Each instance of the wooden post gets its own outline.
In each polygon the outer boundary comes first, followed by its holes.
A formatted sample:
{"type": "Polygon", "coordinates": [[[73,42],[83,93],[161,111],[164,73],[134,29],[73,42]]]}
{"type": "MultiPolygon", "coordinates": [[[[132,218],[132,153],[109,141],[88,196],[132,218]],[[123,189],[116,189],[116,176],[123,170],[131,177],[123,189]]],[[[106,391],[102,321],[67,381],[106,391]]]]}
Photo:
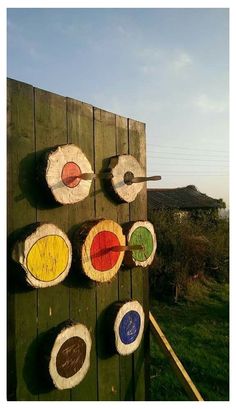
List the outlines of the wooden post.
{"type": "Polygon", "coordinates": [[[198,401],[202,401],[204,400],[194,384],[180,361],[176,355],[172,348],[161,329],[153,316],[151,312],[149,312],[150,325],[153,335],[160,346],[162,350],[169,360],[179,380],[183,386],[188,396],[191,400],[198,401]]]}

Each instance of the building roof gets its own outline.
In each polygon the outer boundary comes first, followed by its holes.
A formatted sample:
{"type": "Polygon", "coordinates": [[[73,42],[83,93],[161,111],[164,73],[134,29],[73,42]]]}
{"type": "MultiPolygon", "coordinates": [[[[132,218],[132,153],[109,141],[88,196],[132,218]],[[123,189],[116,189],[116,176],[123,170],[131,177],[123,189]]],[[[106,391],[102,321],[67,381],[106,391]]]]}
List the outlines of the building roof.
{"type": "Polygon", "coordinates": [[[179,209],[184,210],[199,209],[224,208],[224,202],[220,199],[214,199],[198,191],[196,187],[192,185],[187,185],[189,186],[176,188],[166,189],[147,189],[148,205],[149,210],[168,208],[171,209],[179,209]]]}

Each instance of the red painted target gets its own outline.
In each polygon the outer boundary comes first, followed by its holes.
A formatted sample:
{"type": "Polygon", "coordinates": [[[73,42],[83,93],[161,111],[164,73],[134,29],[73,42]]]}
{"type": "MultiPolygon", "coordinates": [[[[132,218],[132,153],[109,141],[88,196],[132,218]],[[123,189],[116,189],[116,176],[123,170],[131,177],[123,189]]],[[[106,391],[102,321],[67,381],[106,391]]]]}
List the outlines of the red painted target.
{"type": "Polygon", "coordinates": [[[120,241],[115,233],[108,231],[101,231],[94,237],[92,242],[91,249],[91,261],[94,268],[99,271],[106,271],[112,269],[116,264],[119,257],[119,252],[115,251],[112,251],[113,248],[120,245],[120,241]]]}
{"type": "Polygon", "coordinates": [[[72,188],[76,187],[80,182],[81,169],[80,168],[76,163],[72,162],[67,162],[63,167],[62,171],[61,178],[65,186],[72,188]]]}
{"type": "Polygon", "coordinates": [[[82,174],[93,173],[92,167],[84,154],[78,146],[71,144],[66,144],[68,145],[59,146],[53,151],[48,154],[47,159],[46,172],[45,176],[47,184],[55,200],[62,204],[71,204],[76,203],[86,198],[89,194],[91,184],[93,180],[86,180],[80,177],[82,174]]]}
{"type": "Polygon", "coordinates": [[[81,258],[83,273],[91,279],[97,282],[103,282],[110,281],[115,275],[119,269],[124,256],[124,252],[121,247],[125,247],[125,236],[123,235],[122,228],[115,222],[111,220],[98,220],[85,223],[81,228],[76,231],[73,244],[75,253],[77,253],[79,260],[81,258]]]}

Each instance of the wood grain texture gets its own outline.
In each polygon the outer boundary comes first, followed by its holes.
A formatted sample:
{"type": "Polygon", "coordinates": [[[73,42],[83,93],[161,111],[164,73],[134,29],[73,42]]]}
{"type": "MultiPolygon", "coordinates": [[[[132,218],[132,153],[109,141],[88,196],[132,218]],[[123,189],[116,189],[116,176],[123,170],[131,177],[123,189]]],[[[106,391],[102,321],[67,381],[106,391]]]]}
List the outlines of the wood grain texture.
{"type": "Polygon", "coordinates": [[[156,252],[157,243],[156,242],[156,236],[153,225],[148,221],[137,221],[133,222],[127,223],[127,228],[125,225],[123,230],[126,230],[126,237],[128,246],[132,247],[136,247],[140,246],[142,247],[134,250],[134,251],[126,253],[124,259],[124,264],[128,266],[133,267],[138,266],[145,267],[149,266],[152,262],[156,252]]]}
{"type": "MultiPolygon", "coordinates": [[[[98,366],[98,400],[120,400],[119,389],[119,357],[115,355],[107,357],[104,342],[104,331],[106,326],[105,319],[105,313],[107,308],[114,302],[118,300],[118,281],[116,276],[112,282],[101,285],[97,287],[97,344],[98,366]]],[[[95,158],[95,172],[97,173],[106,168],[110,157],[116,155],[116,138],[115,115],[105,111],[95,108],[94,112],[95,146],[96,153],[95,158]]],[[[109,199],[104,193],[104,189],[101,181],[96,180],[95,184],[96,204],[96,218],[107,218],[117,221],[117,205],[109,199]]]]}
{"type": "Polygon", "coordinates": [[[16,241],[12,252],[12,256],[15,261],[21,264],[25,272],[25,279],[28,284],[35,288],[41,288],[55,285],[64,280],[68,273],[71,265],[72,257],[72,249],[70,241],[64,232],[55,225],[49,223],[45,223],[40,225],[35,226],[34,230],[27,235],[16,241]]]}
{"type": "Polygon", "coordinates": [[[75,247],[74,253],[78,252],[78,257],[81,261],[81,266],[84,274],[92,280],[101,283],[111,281],[117,273],[122,262],[124,255],[124,251],[114,251],[115,249],[123,248],[125,245],[125,237],[123,234],[121,226],[112,220],[104,219],[100,220],[95,220],[92,224],[91,222],[85,223],[75,232],[74,248],[75,247]]]}
{"type": "MultiPolygon", "coordinates": [[[[35,120],[36,150],[37,154],[42,150],[47,149],[51,146],[66,144],[67,140],[66,100],[65,98],[43,90],[35,89],[35,120]]],[[[54,287],[41,289],[38,290],[38,336],[41,337],[45,331],[67,319],[69,315],[69,289],[63,282],[54,287]]],[[[60,206],[56,207],[53,205],[48,208],[37,208],[37,221],[42,222],[50,221],[67,233],[68,227],[68,206],[60,206]]],[[[66,390],[60,391],[56,389],[45,393],[43,390],[39,395],[39,400],[70,400],[70,391],[66,390]]]]}
{"type": "MultiPolygon", "coordinates": [[[[147,275],[139,269],[130,270],[122,267],[112,282],[108,284],[88,285],[83,280],[73,264],[71,271],[63,282],[54,287],[25,291],[16,284],[8,286],[9,348],[9,398],[19,400],[134,400],[145,400],[145,368],[146,352],[144,348],[148,349],[147,327],[140,346],[132,356],[122,357],[110,353],[107,348],[106,329],[110,306],[116,301],[137,298],[144,307],[145,315],[147,308],[148,286],[147,275]],[[90,367],[82,382],[70,390],[50,390],[48,385],[41,378],[40,372],[41,368],[40,353],[42,343],[46,332],[69,318],[87,326],[92,339],[90,367]]],[[[106,181],[99,178],[92,182],[89,195],[81,202],[63,206],[57,205],[46,199],[36,177],[35,166],[46,151],[56,146],[71,143],[79,146],[85,154],[95,172],[99,173],[107,169],[110,157],[120,154],[132,154],[145,167],[145,158],[144,125],[99,109],[75,100],[50,93],[10,79],[8,86],[9,103],[8,126],[8,149],[9,153],[8,172],[8,202],[10,243],[17,230],[32,222],[54,223],[71,238],[76,228],[83,222],[97,218],[109,218],[121,224],[133,220],[146,219],[146,199],[145,192],[141,192],[133,203],[118,204],[112,200],[105,189],[106,181]]],[[[17,273],[15,265],[9,264],[9,283],[17,273]]]]}
{"type": "MultiPolygon", "coordinates": [[[[129,356],[119,356],[120,366],[120,400],[125,401],[134,400],[133,387],[133,355],[129,356]]],[[[129,154],[129,138],[128,119],[120,116],[116,115],[116,155],[129,154]]],[[[124,301],[131,298],[132,294],[131,279],[131,272],[127,267],[123,266],[120,270],[118,274],[118,286],[119,300],[124,301]]],[[[126,223],[129,219],[129,203],[121,203],[117,208],[117,220],[119,224],[126,223]]]]}
{"type": "Polygon", "coordinates": [[[119,309],[116,316],[114,324],[115,341],[116,351],[121,355],[129,355],[135,351],[139,346],[143,335],[144,323],[144,314],[142,306],[139,302],[135,300],[130,300],[132,301],[125,302],[119,309]]]}
{"type": "Polygon", "coordinates": [[[85,377],[90,366],[90,355],[92,343],[90,333],[85,325],[78,323],[74,323],[66,326],[57,335],[50,353],[49,368],[49,373],[56,388],[60,390],[70,389],[77,385],[79,385],[85,377]]]}
{"type": "MultiPolygon", "coordinates": [[[[90,368],[84,380],[70,391],[71,400],[97,401],[97,367],[95,330],[96,324],[96,287],[93,285],[89,286],[81,284],[79,271],[73,269],[71,273],[70,288],[70,319],[83,323],[90,331],[93,346],[91,350],[90,363],[90,368]]],[[[93,108],[92,106],[67,97],[67,115],[68,137],[68,143],[73,143],[80,146],[94,169],[94,151],[93,118],[93,108]]],[[[77,226],[86,220],[95,219],[94,184],[94,182],[91,187],[89,195],[82,201],[76,204],[70,206],[70,210],[68,216],[68,220],[70,235],[71,239],[77,226]]]]}
{"type": "Polygon", "coordinates": [[[91,165],[83,151],[76,144],[65,144],[67,145],[59,146],[48,154],[46,164],[45,175],[44,175],[49,189],[50,189],[55,200],[61,204],[73,204],[83,200],[89,195],[92,181],[90,180],[84,180],[79,177],[81,175],[93,172],[91,165]]]}
{"type": "MultiPolygon", "coordinates": [[[[27,199],[28,190],[26,185],[22,185],[22,178],[26,176],[28,172],[35,172],[35,157],[34,152],[35,148],[33,98],[33,87],[29,85],[12,80],[8,80],[8,106],[7,139],[8,158],[7,162],[8,208],[8,252],[10,252],[12,244],[17,237],[17,231],[28,224],[36,222],[36,210],[27,199]]],[[[28,353],[29,350],[34,350],[34,346],[31,345],[37,336],[37,325],[36,321],[37,311],[37,296],[35,292],[29,291],[26,288],[18,289],[17,276],[20,272],[12,262],[8,260],[8,373],[8,400],[38,400],[37,383],[33,384],[30,379],[34,371],[33,367],[34,361],[28,353]],[[27,367],[27,375],[24,374],[27,367]]]]}
{"type": "Polygon", "coordinates": [[[109,166],[110,171],[112,176],[111,181],[111,187],[119,201],[131,203],[136,197],[143,188],[144,182],[135,183],[131,182],[136,180],[136,182],[140,178],[144,177],[144,170],[139,163],[133,156],[129,154],[124,154],[126,155],[121,155],[111,158],[109,166]]]}
{"type": "MultiPolygon", "coordinates": [[[[149,309],[148,276],[148,271],[140,267],[132,268],[132,298],[140,302],[143,306],[145,317],[145,321],[144,336],[138,350],[134,354],[134,378],[135,400],[141,400],[148,399],[147,393],[148,389],[147,381],[149,377],[148,372],[148,360],[149,340],[148,313],[149,309]]],[[[146,152],[145,129],[145,124],[129,119],[129,153],[133,155],[144,169],[146,169],[146,152]]],[[[134,202],[130,203],[130,218],[133,222],[141,219],[145,220],[147,217],[147,203],[146,182],[143,189],[139,194],[134,202]]]]}

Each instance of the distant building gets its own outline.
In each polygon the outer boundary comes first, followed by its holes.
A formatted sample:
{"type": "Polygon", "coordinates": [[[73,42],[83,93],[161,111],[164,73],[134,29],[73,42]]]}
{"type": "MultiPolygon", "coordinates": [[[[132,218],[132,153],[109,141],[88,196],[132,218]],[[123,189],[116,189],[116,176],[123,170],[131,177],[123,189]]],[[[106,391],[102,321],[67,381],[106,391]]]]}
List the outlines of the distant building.
{"type": "Polygon", "coordinates": [[[222,199],[215,199],[210,197],[205,194],[201,193],[194,185],[189,185],[184,187],[165,189],[147,189],[148,205],[148,210],[149,214],[153,212],[166,209],[170,209],[175,210],[180,219],[190,213],[197,213],[196,211],[200,210],[204,210],[210,213],[217,211],[218,214],[218,209],[225,208],[225,204],[222,199]]]}

